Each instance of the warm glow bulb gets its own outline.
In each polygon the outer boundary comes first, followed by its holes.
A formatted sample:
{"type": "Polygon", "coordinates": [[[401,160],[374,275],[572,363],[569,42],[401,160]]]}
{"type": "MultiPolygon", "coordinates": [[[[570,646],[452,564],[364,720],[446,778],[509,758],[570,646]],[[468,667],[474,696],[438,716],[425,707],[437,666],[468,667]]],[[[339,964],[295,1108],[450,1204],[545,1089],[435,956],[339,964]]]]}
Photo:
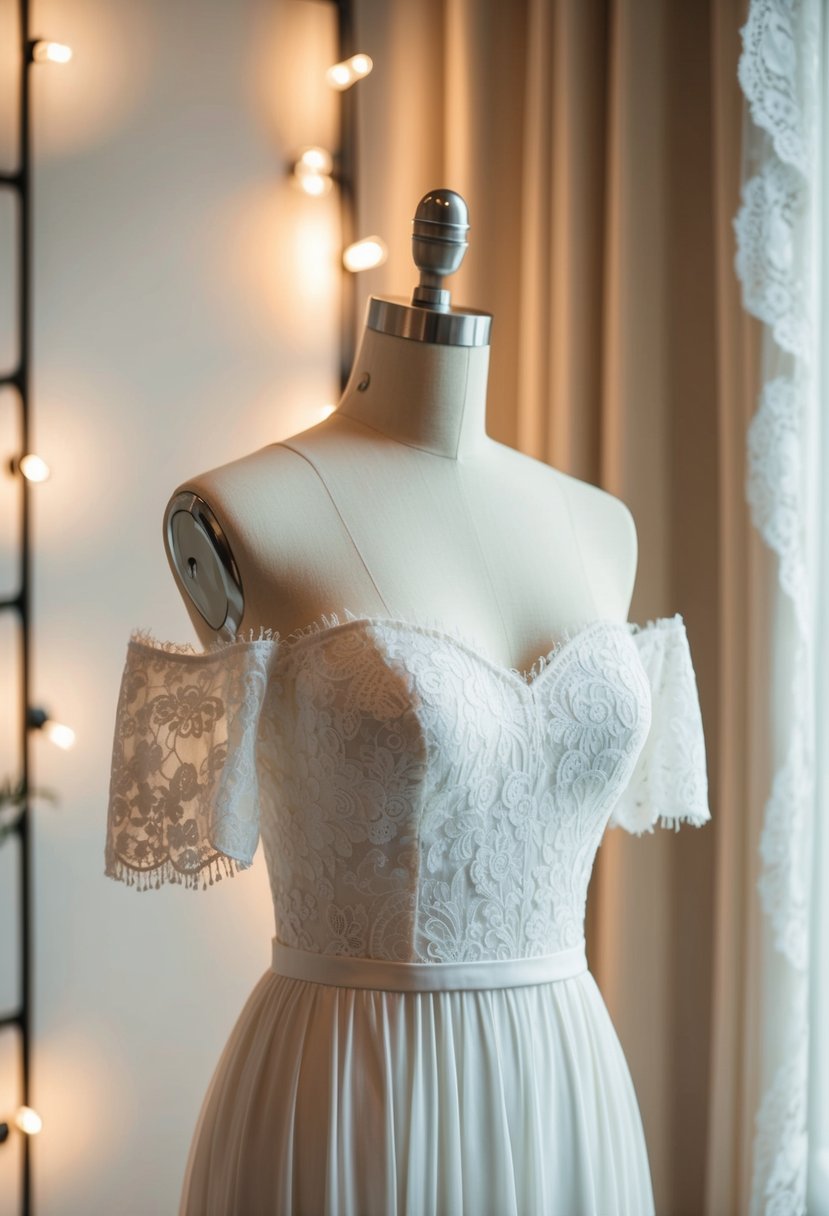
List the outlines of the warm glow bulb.
{"type": "Polygon", "coordinates": [[[336,64],[329,68],[326,74],[326,79],[332,87],[340,91],[347,89],[358,80],[368,75],[372,70],[373,62],[367,54],[358,53],[346,60],[336,64]]]}
{"type": "Polygon", "coordinates": [[[326,77],[330,85],[339,90],[344,90],[353,82],[352,75],[346,63],[338,63],[327,70],[326,77]]]}
{"type": "Polygon", "coordinates": [[[331,154],[323,147],[308,147],[303,150],[294,165],[293,172],[296,185],[308,195],[318,197],[328,193],[333,183],[331,175],[333,168],[333,160],[331,154]]]}
{"type": "Polygon", "coordinates": [[[333,163],[332,156],[325,148],[315,146],[304,149],[298,159],[298,165],[306,171],[319,174],[328,174],[332,173],[333,163]]]}
{"type": "Polygon", "coordinates": [[[74,730],[67,725],[59,723],[49,719],[44,724],[42,729],[45,733],[55,745],[65,750],[69,749],[74,745],[76,736],[74,730]]]}
{"type": "Polygon", "coordinates": [[[69,46],[57,42],[42,40],[36,40],[33,46],[32,57],[35,62],[51,62],[61,64],[67,63],[71,60],[73,52],[69,46]]]}
{"type": "Polygon", "coordinates": [[[29,481],[36,482],[41,482],[46,480],[50,475],[50,471],[48,466],[42,458],[34,454],[27,454],[20,459],[19,464],[20,471],[29,481]]]}
{"type": "Polygon", "coordinates": [[[33,1108],[24,1105],[19,1107],[14,1117],[14,1121],[18,1128],[23,1132],[30,1135],[40,1132],[42,1125],[42,1119],[33,1108]]]}
{"type": "Polygon", "coordinates": [[[321,420],[323,420],[331,415],[336,409],[336,405],[332,404],[327,404],[320,408],[322,409],[320,411],[321,420]]]}
{"type": "Polygon", "coordinates": [[[297,184],[302,191],[312,197],[320,197],[328,193],[332,185],[332,178],[318,174],[304,174],[302,175],[297,175],[297,184]]]}
{"type": "Polygon", "coordinates": [[[357,78],[361,78],[367,76],[371,71],[373,66],[373,62],[369,56],[365,54],[357,54],[352,57],[349,62],[357,78]]]}
{"type": "Polygon", "coordinates": [[[382,239],[377,236],[370,236],[348,246],[343,254],[343,262],[347,270],[354,272],[364,271],[380,265],[387,259],[387,249],[382,239]]]}

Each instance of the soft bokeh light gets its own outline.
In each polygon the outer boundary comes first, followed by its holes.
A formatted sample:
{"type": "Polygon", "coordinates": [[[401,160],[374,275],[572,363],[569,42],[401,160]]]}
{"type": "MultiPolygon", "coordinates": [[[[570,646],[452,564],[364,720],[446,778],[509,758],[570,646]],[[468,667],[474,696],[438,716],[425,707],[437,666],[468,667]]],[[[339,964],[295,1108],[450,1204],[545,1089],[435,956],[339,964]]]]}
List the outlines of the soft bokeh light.
{"type": "Polygon", "coordinates": [[[335,90],[342,91],[350,87],[358,80],[363,78],[371,72],[373,65],[371,58],[367,54],[358,53],[346,60],[338,63],[329,68],[326,74],[327,81],[335,90]]]}
{"type": "MultiPolygon", "coordinates": [[[[38,430],[49,437],[50,451],[60,452],[60,476],[52,476],[37,487],[38,557],[43,566],[49,566],[49,579],[65,579],[67,587],[77,586],[79,565],[92,558],[106,539],[117,536],[123,524],[124,510],[101,510],[101,502],[115,503],[132,490],[141,474],[134,466],[135,447],[141,444],[146,423],[139,404],[144,400],[123,374],[120,379],[114,368],[75,367],[75,352],[63,352],[60,358],[46,359],[46,350],[42,348],[39,359],[38,430]],[[112,401],[119,399],[120,412],[113,409],[112,401]]],[[[57,696],[50,683],[49,697],[57,696]]],[[[126,349],[129,339],[126,335],[122,344],[126,349]]]]}
{"type": "Polygon", "coordinates": [[[65,750],[67,750],[73,746],[76,738],[74,730],[67,725],[48,719],[43,726],[43,731],[55,745],[65,750]]]}
{"type": "Polygon", "coordinates": [[[298,166],[307,172],[326,174],[330,174],[333,167],[333,160],[331,154],[323,147],[316,146],[303,149],[298,159],[298,166]]]}
{"type": "Polygon", "coordinates": [[[21,1105],[16,1112],[13,1121],[20,1130],[26,1134],[32,1135],[40,1132],[42,1128],[42,1120],[39,1114],[32,1108],[25,1105],[21,1105]]]}
{"type": "MultiPolygon", "coordinates": [[[[40,0],[37,9],[38,28],[48,32],[51,38],[36,41],[32,56],[37,60],[46,46],[72,47],[73,67],[69,70],[37,70],[32,74],[33,103],[37,121],[37,155],[42,158],[52,154],[66,155],[105,144],[114,132],[125,130],[127,120],[146,100],[146,87],[162,53],[157,12],[153,5],[135,4],[114,5],[106,0],[72,0],[71,6],[56,0],[40,0]]],[[[56,63],[50,56],[45,62],[56,63]]]]}
{"type": "Polygon", "coordinates": [[[331,177],[319,174],[295,174],[295,180],[298,186],[303,192],[312,197],[321,197],[329,192],[333,184],[331,177]]]}
{"type": "Polygon", "coordinates": [[[50,471],[49,467],[41,457],[35,454],[30,453],[22,457],[19,462],[19,467],[20,471],[26,479],[32,482],[42,482],[46,480],[50,477],[50,471]]]}
{"type": "MultiPolygon", "coordinates": [[[[69,972],[80,971],[86,985],[93,984],[96,972],[83,952],[82,941],[106,954],[111,965],[120,962],[106,943],[113,929],[100,914],[100,904],[84,900],[84,913],[98,922],[80,940],[69,933],[60,954],[54,956],[50,975],[41,985],[51,1003],[48,1014],[41,1018],[38,1042],[38,1101],[45,1120],[39,1150],[48,1156],[50,1171],[43,1176],[38,1205],[45,1212],[63,1207],[89,1213],[118,1210],[120,1203],[102,1206],[88,1200],[103,1162],[117,1162],[121,1153],[128,1153],[129,1135],[138,1125],[136,1088],[145,1078],[136,1079],[128,1052],[110,1009],[119,1003],[116,995],[103,1011],[91,1003],[74,1002],[64,1008],[69,972]]],[[[113,984],[121,991],[129,990],[130,979],[125,971],[113,984]]],[[[49,845],[57,844],[65,851],[67,841],[56,838],[49,845]]],[[[78,822],[71,825],[77,835],[78,822]]],[[[138,1033],[137,1019],[132,1028],[138,1033]]]]}
{"type": "Polygon", "coordinates": [[[320,412],[320,420],[323,420],[331,415],[336,410],[337,406],[329,403],[321,407],[320,412]]]}
{"type": "Polygon", "coordinates": [[[381,237],[375,235],[360,240],[347,247],[343,254],[343,262],[347,270],[355,272],[371,269],[380,265],[387,259],[387,248],[381,237]]]}
{"type": "MultiPolygon", "coordinates": [[[[214,1044],[197,1035],[185,1053],[154,1053],[158,1068],[135,1067],[140,1051],[122,1051],[125,1042],[164,1043],[165,1026],[150,1022],[152,975],[175,976],[187,932],[133,968],[149,928],[118,890],[97,882],[102,752],[106,764],[122,640],[135,620],[180,637],[190,625],[174,590],[161,541],[161,511],[169,493],[188,473],[216,466],[265,442],[302,431],[337,391],[341,244],[336,193],[312,200],[291,186],[289,157],[304,145],[335,146],[341,98],[323,83],[337,50],[313,38],[276,40],[281,55],[313,84],[310,115],[266,55],[257,78],[261,25],[276,27],[293,7],[314,36],[318,22],[336,27],[331,5],[266,6],[248,23],[221,5],[205,20],[196,5],[111,5],[104,0],[49,1],[37,9],[38,29],[73,45],[74,61],[62,70],[44,63],[31,71],[37,155],[38,250],[49,274],[37,295],[37,429],[55,463],[54,475],[38,491],[38,683],[63,718],[42,728],[56,746],[36,745],[39,785],[56,791],[64,813],[37,815],[39,875],[59,907],[40,943],[42,1023],[38,1027],[38,1111],[42,1114],[40,1206],[110,1211],[114,1194],[141,1196],[148,1158],[162,1183],[186,1149],[189,1078],[200,1075],[214,1044]],[[274,119],[252,99],[264,74],[275,96],[274,119]],[[69,721],[78,733],[73,751],[62,751],[70,736],[69,721]],[[262,137],[280,122],[278,141],[262,137]]],[[[266,877],[243,892],[232,891],[214,919],[230,941],[245,923],[263,923],[270,906],[266,877]]],[[[13,637],[0,655],[4,672],[0,718],[11,761],[20,751],[13,637]]],[[[202,961],[208,989],[212,973],[210,951],[196,952],[185,984],[170,993],[176,1015],[187,1024],[203,1005],[196,970],[202,961]]],[[[230,1011],[259,964],[255,947],[236,952],[221,992],[230,1011]]],[[[9,499],[0,501],[0,527],[6,528],[25,482],[0,476],[9,499]]],[[[19,455],[38,442],[4,430],[1,450],[19,455]]],[[[10,1119],[22,1096],[12,1095],[2,1104],[10,1119]]],[[[17,1060],[9,1060],[2,1072],[11,1088],[17,1060]]],[[[27,1142],[17,1133],[5,1157],[27,1142]]],[[[17,840],[0,851],[16,861],[17,840]]],[[[162,908],[138,910],[162,921],[162,908]]]]}
{"type": "Polygon", "coordinates": [[[330,194],[313,205],[286,179],[276,178],[224,204],[221,214],[205,208],[204,223],[212,229],[221,224],[226,239],[207,268],[206,283],[224,312],[232,299],[245,309],[246,325],[259,328],[273,341],[275,335],[298,356],[307,349],[318,360],[326,340],[331,342],[333,366],[337,342],[339,276],[338,213],[336,195],[330,194]]]}
{"type": "Polygon", "coordinates": [[[258,19],[258,31],[254,50],[255,58],[248,78],[251,97],[252,113],[264,127],[270,145],[275,148],[292,149],[311,143],[333,148],[339,140],[340,102],[335,92],[321,85],[328,67],[336,59],[338,51],[337,13],[336,4],[272,4],[264,7],[258,19]]]}
{"type": "Polygon", "coordinates": [[[333,157],[324,147],[312,146],[303,150],[294,165],[294,180],[301,190],[312,197],[319,197],[329,192],[333,183],[331,176],[333,168],[333,157]]]}
{"type": "Polygon", "coordinates": [[[32,57],[35,62],[50,62],[60,64],[68,63],[72,58],[73,54],[71,47],[58,42],[38,40],[33,43],[32,57]]]}

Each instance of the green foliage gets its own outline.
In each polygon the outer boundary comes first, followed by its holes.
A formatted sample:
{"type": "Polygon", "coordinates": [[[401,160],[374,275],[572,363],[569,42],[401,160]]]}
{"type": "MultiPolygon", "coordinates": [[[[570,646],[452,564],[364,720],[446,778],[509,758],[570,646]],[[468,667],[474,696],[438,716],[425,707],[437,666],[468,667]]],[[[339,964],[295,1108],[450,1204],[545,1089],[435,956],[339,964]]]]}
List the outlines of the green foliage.
{"type": "MultiPolygon", "coordinates": [[[[22,776],[14,786],[10,778],[6,777],[0,785],[0,846],[5,841],[6,837],[14,831],[21,815],[26,799],[26,788],[22,776]]],[[[29,788],[29,800],[35,797],[44,798],[53,802],[57,802],[57,797],[54,791],[45,789],[29,788]]]]}

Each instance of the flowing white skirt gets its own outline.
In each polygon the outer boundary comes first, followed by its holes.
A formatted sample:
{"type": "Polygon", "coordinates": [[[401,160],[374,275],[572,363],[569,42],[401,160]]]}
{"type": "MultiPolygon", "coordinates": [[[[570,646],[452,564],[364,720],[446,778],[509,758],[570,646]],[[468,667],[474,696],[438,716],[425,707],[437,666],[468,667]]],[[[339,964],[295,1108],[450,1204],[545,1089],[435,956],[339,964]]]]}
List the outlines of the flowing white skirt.
{"type": "Polygon", "coordinates": [[[471,990],[408,992],[337,986],[286,976],[270,968],[251,991],[221,1055],[203,1101],[187,1162],[178,1216],[654,1216],[653,1194],[641,1119],[627,1064],[600,991],[589,971],[550,982],[471,990]]]}

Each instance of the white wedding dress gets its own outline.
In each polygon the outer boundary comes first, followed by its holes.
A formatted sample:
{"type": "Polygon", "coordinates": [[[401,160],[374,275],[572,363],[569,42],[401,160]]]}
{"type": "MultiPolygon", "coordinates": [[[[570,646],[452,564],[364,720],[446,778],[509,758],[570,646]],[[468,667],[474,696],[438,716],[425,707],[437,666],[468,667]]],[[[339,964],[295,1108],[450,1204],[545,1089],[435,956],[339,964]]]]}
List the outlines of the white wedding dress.
{"type": "Polygon", "coordinates": [[[328,616],[285,638],[264,628],[259,638],[216,641],[206,652],[132,632],[117,707],[106,847],[106,874],[146,890],[168,880],[197,888],[250,865],[261,837],[274,899],[273,965],[258,980],[240,1013],[207,1088],[186,1165],[179,1216],[649,1216],[654,1208],[640,1112],[620,1044],[585,958],[583,928],[587,888],[597,848],[609,822],[637,832],[709,819],[702,723],[685,628],[680,615],[639,625],[596,619],[569,632],[525,674],[490,660],[455,628],[350,614],[328,616]]]}

